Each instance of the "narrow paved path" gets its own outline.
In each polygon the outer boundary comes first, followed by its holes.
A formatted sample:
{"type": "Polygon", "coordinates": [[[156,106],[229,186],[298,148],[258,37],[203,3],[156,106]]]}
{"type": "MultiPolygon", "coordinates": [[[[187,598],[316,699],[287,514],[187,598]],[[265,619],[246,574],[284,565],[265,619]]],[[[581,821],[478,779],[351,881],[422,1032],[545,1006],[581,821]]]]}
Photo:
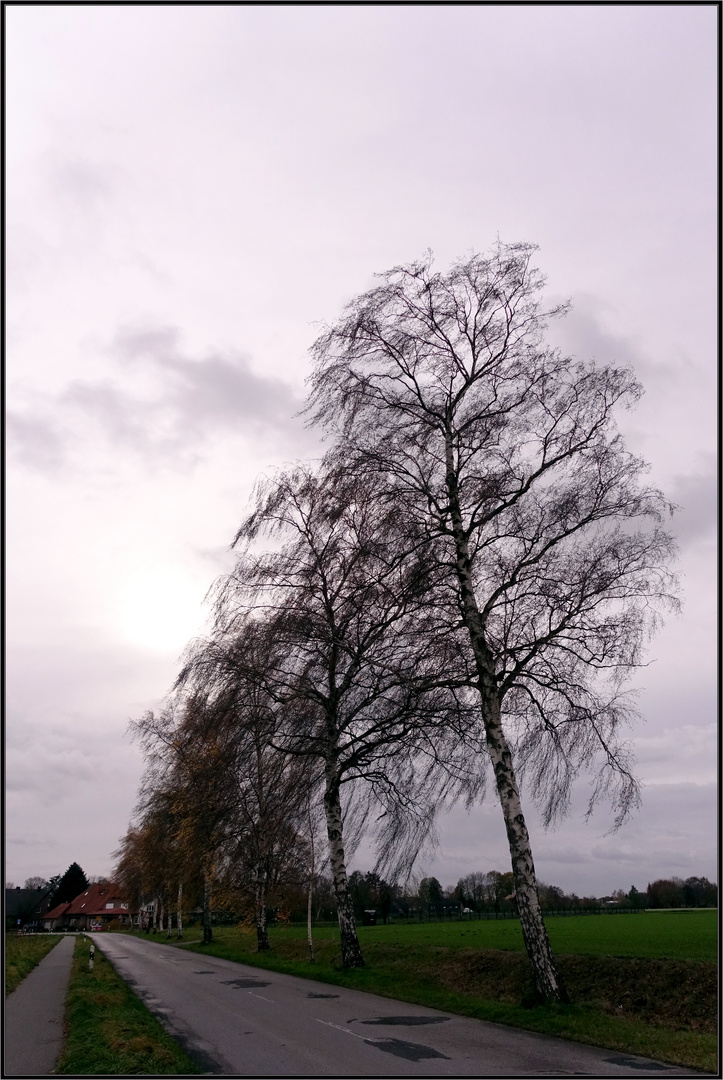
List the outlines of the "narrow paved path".
{"type": "Polygon", "coordinates": [[[71,970],[75,936],[63,938],[37,965],[5,1000],[4,1059],[4,1076],[40,1076],[53,1072],[63,1045],[63,1026],[65,999],[71,970]]]}
{"type": "Polygon", "coordinates": [[[94,939],[128,983],[207,1073],[246,1076],[567,1076],[684,1076],[696,1073],[627,1055],[404,1003],[371,994],[260,969],[126,935],[98,934],[94,939]]]}

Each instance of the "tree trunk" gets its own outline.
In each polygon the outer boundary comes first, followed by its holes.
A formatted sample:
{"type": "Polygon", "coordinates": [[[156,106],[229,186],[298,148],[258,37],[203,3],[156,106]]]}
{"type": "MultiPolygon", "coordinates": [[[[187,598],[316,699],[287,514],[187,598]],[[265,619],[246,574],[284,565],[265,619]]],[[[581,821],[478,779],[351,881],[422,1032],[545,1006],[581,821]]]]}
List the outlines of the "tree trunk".
{"type": "Polygon", "coordinates": [[[349,892],[343,843],[343,827],[338,778],[334,767],[331,765],[326,768],[326,789],[324,797],[324,803],[329,843],[330,861],[337,906],[343,967],[348,968],[361,967],[365,966],[357,935],[352,898],[349,892]]]}
{"type": "Polygon", "coordinates": [[[494,771],[507,834],[515,883],[515,896],[527,953],[532,966],[536,990],[545,1001],[569,1002],[568,997],[557,969],[540,907],[532,852],[508,744],[504,734],[500,718],[499,703],[490,702],[485,709],[485,723],[487,745],[494,771]]]}
{"type": "Polygon", "coordinates": [[[178,887],[177,908],[177,939],[183,939],[182,911],[182,882],[179,881],[178,887]]]}
{"type": "Polygon", "coordinates": [[[155,935],[157,927],[157,920],[159,901],[157,896],[154,900],[152,916],[152,931],[155,935]]]}
{"type": "Polygon", "coordinates": [[[204,869],[203,882],[203,913],[202,917],[203,933],[203,937],[202,944],[209,944],[212,940],[211,911],[211,875],[209,869],[204,869]]]}
{"type": "Polygon", "coordinates": [[[509,747],[501,722],[501,702],[495,675],[495,662],[484,636],[484,629],[474,590],[471,557],[461,515],[451,436],[448,435],[446,448],[447,486],[450,502],[450,514],[456,554],[456,574],[459,585],[463,619],[468,632],[475,660],[487,746],[494,772],[506,829],[515,883],[515,892],[526,949],[532,968],[536,990],[543,1000],[550,1002],[565,1002],[569,1000],[556,967],[539,903],[533,857],[509,747]]]}
{"type": "Polygon", "coordinates": [[[166,926],[167,931],[166,935],[169,940],[172,935],[172,909],[169,901],[167,909],[166,919],[167,927],[166,926]]]}
{"type": "Polygon", "coordinates": [[[270,947],[267,932],[266,909],[266,868],[265,863],[262,859],[256,866],[255,901],[256,913],[257,943],[257,952],[267,951],[270,947]]]}
{"type": "Polygon", "coordinates": [[[307,912],[307,934],[309,953],[309,961],[314,964],[315,960],[312,930],[312,910],[313,888],[315,865],[314,830],[311,813],[309,813],[309,825],[310,847],[311,860],[308,887],[307,912]]]}

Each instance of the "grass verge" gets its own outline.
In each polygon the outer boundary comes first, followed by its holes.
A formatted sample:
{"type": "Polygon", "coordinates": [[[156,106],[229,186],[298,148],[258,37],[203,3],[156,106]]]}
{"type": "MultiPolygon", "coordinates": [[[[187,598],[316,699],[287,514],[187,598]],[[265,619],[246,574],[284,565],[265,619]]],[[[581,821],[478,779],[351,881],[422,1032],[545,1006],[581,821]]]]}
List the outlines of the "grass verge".
{"type": "Polygon", "coordinates": [[[55,1073],[83,1075],[136,1075],[140,1074],[171,1075],[199,1074],[203,1072],[170,1036],[116,972],[100,950],[96,950],[93,972],[89,971],[89,944],[81,937],[76,943],[66,1003],[67,1039],[55,1073]]]}
{"type": "Polygon", "coordinates": [[[44,957],[60,940],[60,935],[46,935],[30,936],[6,935],[5,944],[5,996],[11,993],[17,986],[44,957]]]}
{"type": "Polygon", "coordinates": [[[567,1006],[535,1006],[528,963],[524,954],[516,950],[442,945],[403,939],[403,927],[394,939],[359,928],[367,967],[346,972],[340,965],[338,931],[319,931],[315,938],[316,964],[308,963],[304,934],[293,929],[270,931],[272,950],[267,955],[255,953],[255,935],[240,928],[214,928],[214,943],[203,947],[192,930],[186,937],[186,948],[263,968],[359,989],[442,1010],[652,1058],[713,1073],[717,1067],[716,1006],[717,977],[715,964],[703,961],[561,954],[557,958],[574,1004],[567,1006]]]}

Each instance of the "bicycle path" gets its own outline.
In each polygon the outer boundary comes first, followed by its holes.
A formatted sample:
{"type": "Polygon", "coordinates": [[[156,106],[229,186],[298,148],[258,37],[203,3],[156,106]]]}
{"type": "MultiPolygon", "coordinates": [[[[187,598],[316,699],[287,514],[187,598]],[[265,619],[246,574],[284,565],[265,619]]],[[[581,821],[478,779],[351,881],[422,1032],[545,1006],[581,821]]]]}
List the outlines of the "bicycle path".
{"type": "Polygon", "coordinates": [[[30,1076],[47,1075],[54,1070],[62,1048],[64,1031],[64,1005],[70,976],[75,940],[75,936],[66,936],[58,943],[5,999],[4,1062],[4,1076],[30,1076]]]}

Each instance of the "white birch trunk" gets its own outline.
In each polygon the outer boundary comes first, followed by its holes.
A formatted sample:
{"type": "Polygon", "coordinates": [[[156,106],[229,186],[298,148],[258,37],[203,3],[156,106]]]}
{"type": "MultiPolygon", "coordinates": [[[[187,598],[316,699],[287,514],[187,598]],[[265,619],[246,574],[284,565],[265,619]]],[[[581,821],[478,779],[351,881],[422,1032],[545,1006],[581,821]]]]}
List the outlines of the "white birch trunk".
{"type": "Polygon", "coordinates": [[[203,944],[209,944],[212,940],[211,911],[211,874],[209,869],[204,868],[203,883],[203,914],[202,918],[203,930],[203,944]]]}
{"type": "Polygon", "coordinates": [[[333,765],[327,765],[326,774],[326,788],[324,801],[332,876],[336,896],[343,966],[347,968],[364,967],[364,962],[357,935],[352,899],[349,892],[343,843],[343,826],[338,779],[333,765]]]}
{"type": "Polygon", "coordinates": [[[268,939],[266,913],[266,882],[267,876],[265,863],[262,861],[257,864],[256,871],[255,900],[257,936],[257,952],[267,951],[270,947],[268,939]]]}
{"type": "Polygon", "coordinates": [[[532,966],[537,992],[547,1001],[568,1001],[555,963],[539,902],[533,856],[509,749],[501,724],[498,704],[489,703],[485,711],[489,717],[485,722],[488,749],[494,771],[507,834],[515,883],[515,894],[525,946],[532,966]]]}
{"type": "Polygon", "coordinates": [[[520,921],[528,957],[532,967],[536,990],[545,1001],[568,1001],[567,995],[557,970],[539,903],[533,857],[510,751],[501,721],[501,703],[496,680],[494,660],[487,644],[473,584],[469,549],[460,511],[451,437],[447,437],[447,484],[456,554],[456,572],[460,590],[464,619],[475,658],[487,746],[493,768],[507,834],[520,921]]]}
{"type": "Polygon", "coordinates": [[[183,936],[182,913],[182,882],[179,881],[178,887],[177,904],[177,938],[181,940],[183,936]]]}
{"type": "Polygon", "coordinates": [[[314,832],[311,814],[309,812],[309,829],[311,861],[308,888],[307,911],[307,935],[309,951],[309,959],[313,964],[315,960],[312,930],[312,908],[313,886],[315,870],[315,859],[314,832]]]}

